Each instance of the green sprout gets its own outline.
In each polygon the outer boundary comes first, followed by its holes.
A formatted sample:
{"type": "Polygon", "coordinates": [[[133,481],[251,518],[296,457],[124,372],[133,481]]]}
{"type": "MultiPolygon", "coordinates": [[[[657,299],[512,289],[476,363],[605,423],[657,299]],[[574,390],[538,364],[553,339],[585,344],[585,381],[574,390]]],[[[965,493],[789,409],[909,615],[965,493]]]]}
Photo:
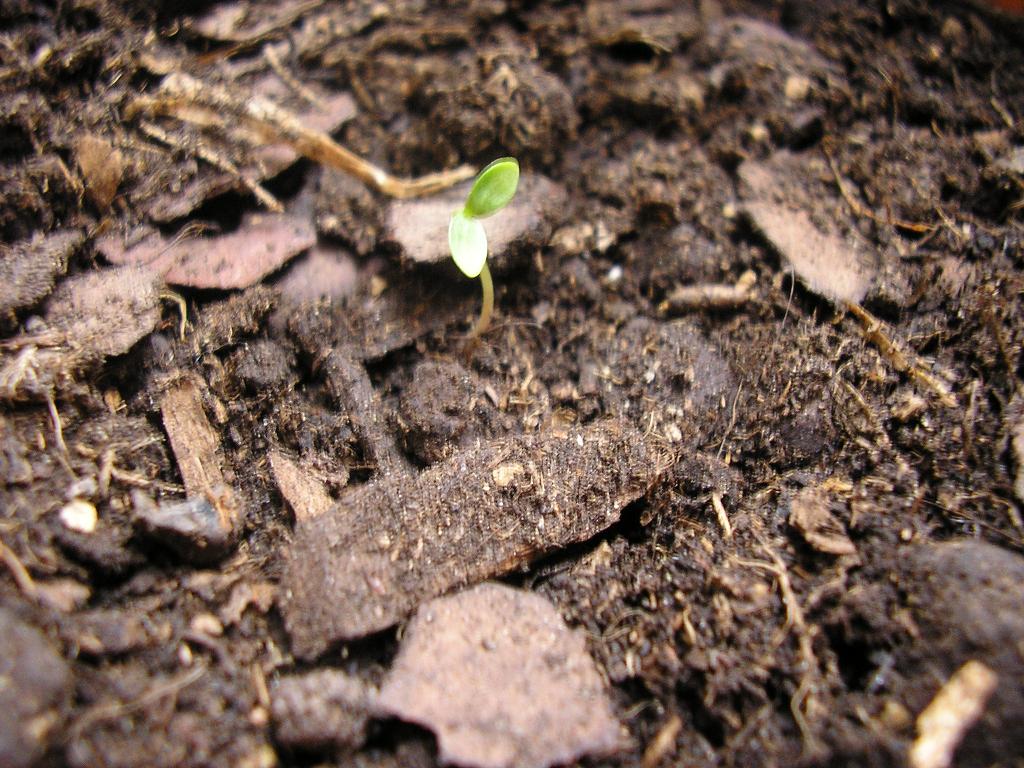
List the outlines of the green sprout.
{"type": "Polygon", "coordinates": [[[452,215],[448,231],[450,251],[453,259],[461,271],[469,278],[480,277],[483,293],[483,303],[480,316],[471,334],[475,338],[485,332],[490,323],[494,302],[493,283],[487,263],[488,248],[486,235],[481,219],[491,216],[507,206],[515,195],[519,179],[519,164],[514,158],[504,157],[491,162],[476,177],[463,207],[452,215]]]}

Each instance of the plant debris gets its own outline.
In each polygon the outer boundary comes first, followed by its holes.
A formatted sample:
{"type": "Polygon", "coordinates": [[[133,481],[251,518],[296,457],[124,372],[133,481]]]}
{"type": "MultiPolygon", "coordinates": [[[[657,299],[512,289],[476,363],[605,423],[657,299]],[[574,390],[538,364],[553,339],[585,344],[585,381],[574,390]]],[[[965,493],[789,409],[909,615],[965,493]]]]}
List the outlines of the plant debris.
{"type": "Polygon", "coordinates": [[[429,727],[437,736],[441,762],[477,768],[540,768],[567,763],[585,755],[605,755],[621,749],[623,740],[605,688],[580,633],[569,630],[553,606],[542,597],[498,584],[483,584],[463,592],[431,601],[421,606],[407,628],[401,649],[382,687],[378,705],[384,712],[429,727]]]}
{"type": "Polygon", "coordinates": [[[468,585],[517,568],[563,546],[592,537],[616,521],[623,507],[643,494],[659,475],[659,456],[653,442],[625,425],[608,421],[561,435],[522,436],[495,441],[464,451],[414,477],[390,475],[346,494],[330,512],[299,523],[285,563],[281,608],[296,656],[312,658],[338,640],[358,638],[394,624],[425,600],[456,587],[468,585]]]}
{"type": "Polygon", "coordinates": [[[126,352],[140,339],[153,330],[159,319],[159,296],[160,282],[156,274],[145,268],[122,267],[86,273],[64,281],[50,297],[43,315],[43,325],[38,331],[21,335],[7,341],[0,348],[11,351],[0,359],[0,397],[10,400],[52,398],[55,391],[75,380],[77,374],[109,357],[126,352]]]}
{"type": "Polygon", "coordinates": [[[96,246],[111,263],[141,265],[160,274],[168,283],[199,288],[232,289],[249,287],[280,267],[296,255],[312,247],[316,241],[315,232],[307,217],[288,214],[248,214],[234,232],[204,237],[179,236],[169,239],[154,231],[136,242],[129,242],[117,235],[105,236],[96,246]]]}

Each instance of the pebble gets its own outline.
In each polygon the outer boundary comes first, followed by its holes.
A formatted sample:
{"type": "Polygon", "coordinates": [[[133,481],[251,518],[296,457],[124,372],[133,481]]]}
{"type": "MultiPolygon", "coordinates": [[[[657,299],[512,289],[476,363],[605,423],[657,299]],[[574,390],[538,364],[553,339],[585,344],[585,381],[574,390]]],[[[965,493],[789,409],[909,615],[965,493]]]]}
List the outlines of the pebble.
{"type": "Polygon", "coordinates": [[[135,515],[140,525],[153,539],[163,542],[185,559],[200,564],[218,560],[232,549],[237,539],[239,526],[239,515],[233,492],[225,486],[217,486],[208,497],[192,497],[180,502],[158,504],[138,490],[133,495],[135,515]]]}

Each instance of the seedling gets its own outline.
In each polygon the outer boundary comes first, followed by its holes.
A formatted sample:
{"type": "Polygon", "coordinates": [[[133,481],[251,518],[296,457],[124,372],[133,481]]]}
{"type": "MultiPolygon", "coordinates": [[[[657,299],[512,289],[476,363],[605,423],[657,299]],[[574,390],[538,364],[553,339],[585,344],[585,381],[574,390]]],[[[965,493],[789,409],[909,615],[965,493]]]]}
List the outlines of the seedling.
{"type": "Polygon", "coordinates": [[[450,222],[448,235],[451,255],[459,269],[469,278],[480,277],[483,294],[483,302],[480,316],[471,334],[477,338],[488,328],[493,311],[494,299],[493,283],[487,263],[488,247],[486,233],[481,220],[496,213],[509,204],[515,194],[519,179],[519,163],[513,158],[506,157],[491,162],[477,176],[461,209],[453,213],[450,222]]]}

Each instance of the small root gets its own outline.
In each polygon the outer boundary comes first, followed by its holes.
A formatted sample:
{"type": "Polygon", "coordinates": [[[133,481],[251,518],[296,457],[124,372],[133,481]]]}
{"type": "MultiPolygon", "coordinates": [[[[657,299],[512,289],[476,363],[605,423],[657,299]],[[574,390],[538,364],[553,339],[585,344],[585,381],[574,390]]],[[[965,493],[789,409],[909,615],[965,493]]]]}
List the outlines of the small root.
{"type": "Polygon", "coordinates": [[[948,407],[957,407],[958,401],[946,384],[929,371],[925,362],[912,353],[904,352],[899,345],[885,333],[882,322],[858,304],[846,301],[845,306],[846,310],[861,322],[865,338],[873,344],[898,372],[907,374],[917,383],[935,393],[942,404],[948,407]]]}

